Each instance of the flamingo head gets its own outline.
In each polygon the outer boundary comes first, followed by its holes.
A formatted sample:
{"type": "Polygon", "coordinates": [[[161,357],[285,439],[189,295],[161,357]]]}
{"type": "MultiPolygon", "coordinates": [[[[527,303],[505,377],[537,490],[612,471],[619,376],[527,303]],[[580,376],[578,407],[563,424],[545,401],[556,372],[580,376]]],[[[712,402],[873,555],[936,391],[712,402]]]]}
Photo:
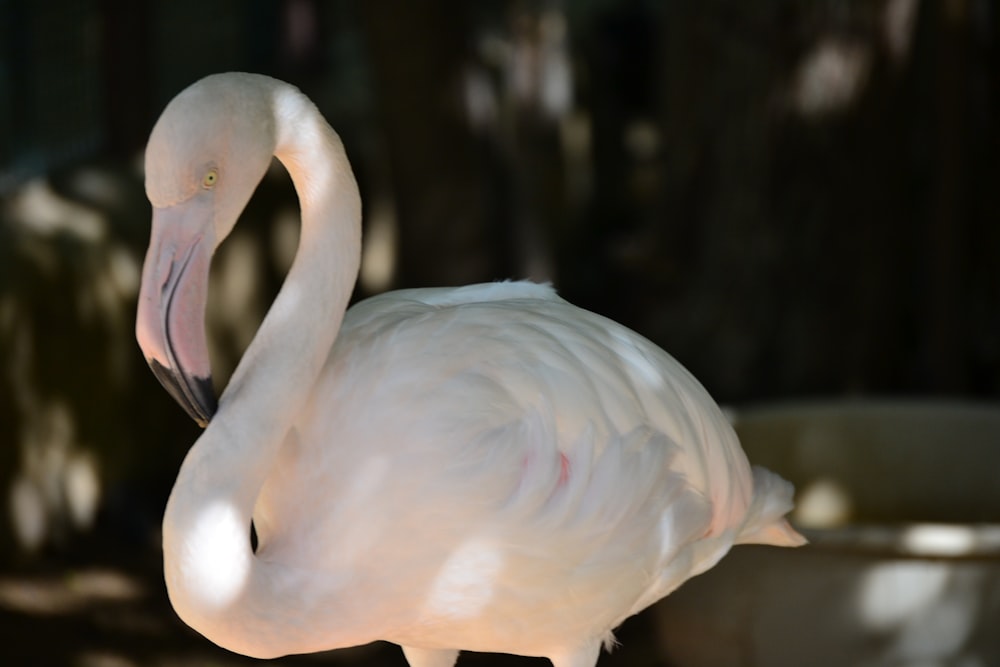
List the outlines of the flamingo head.
{"type": "Polygon", "coordinates": [[[205,427],[216,409],[204,322],[210,262],[216,248],[229,233],[269,165],[276,144],[274,112],[268,95],[251,93],[267,90],[265,77],[250,74],[224,77],[210,76],[190,86],[170,102],[151,132],[145,155],[146,193],[153,207],[151,237],[143,269],[136,324],[137,341],[156,377],[196,422],[205,427]]]}

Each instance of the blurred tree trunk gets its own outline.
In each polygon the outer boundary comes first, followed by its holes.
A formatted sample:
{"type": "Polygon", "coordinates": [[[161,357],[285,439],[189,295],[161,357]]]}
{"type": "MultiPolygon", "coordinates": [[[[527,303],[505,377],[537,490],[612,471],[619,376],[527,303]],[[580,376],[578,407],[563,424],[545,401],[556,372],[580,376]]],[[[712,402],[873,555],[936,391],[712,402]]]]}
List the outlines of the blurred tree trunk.
{"type": "Polygon", "coordinates": [[[491,175],[486,151],[472,131],[461,104],[463,76],[471,55],[465,18],[466,4],[455,0],[434,0],[425,2],[362,3],[362,14],[374,75],[379,111],[386,133],[399,220],[398,281],[402,286],[451,285],[506,277],[503,226],[497,223],[505,214],[489,203],[504,200],[488,196],[491,175]]]}
{"type": "MultiPolygon", "coordinates": [[[[775,131],[776,97],[803,41],[799,30],[788,30],[788,22],[801,27],[803,16],[794,16],[782,0],[739,4],[714,1],[668,4],[663,14],[660,83],[660,126],[663,138],[664,172],[656,256],[672,268],[663,289],[674,297],[667,307],[648,307],[653,319],[648,328],[722,399],[733,400],[757,392],[772,381],[781,368],[758,368],[777,321],[784,315],[777,288],[781,259],[790,264],[799,260],[793,247],[782,258],[780,245],[788,232],[802,240],[811,225],[807,221],[782,229],[783,221],[800,213],[786,210],[784,218],[769,209],[797,191],[773,186],[775,166],[780,135],[775,131]]],[[[655,295],[644,295],[651,305],[655,295]]]]}
{"type": "Polygon", "coordinates": [[[929,139],[937,155],[931,212],[925,241],[928,278],[926,304],[922,314],[924,332],[921,355],[926,374],[925,382],[936,390],[950,393],[964,391],[966,382],[962,343],[969,326],[966,320],[969,302],[962,280],[966,271],[962,259],[968,233],[967,218],[964,211],[966,174],[969,76],[968,52],[971,33],[970,8],[966,2],[951,1],[933,4],[925,9],[925,17],[930,26],[931,55],[933,59],[930,63],[935,91],[933,110],[935,137],[929,139]]]}
{"type": "Polygon", "coordinates": [[[124,0],[104,0],[101,7],[105,35],[102,42],[105,89],[104,109],[108,151],[117,157],[130,158],[138,147],[143,146],[149,131],[150,108],[148,79],[150,70],[147,46],[150,38],[148,27],[150,10],[147,3],[137,3],[124,0]]]}
{"type": "Polygon", "coordinates": [[[639,186],[643,166],[629,145],[629,133],[638,125],[655,120],[658,89],[656,48],[662,36],[651,4],[637,0],[612,4],[599,11],[585,33],[577,38],[585,74],[581,83],[581,96],[589,115],[591,134],[593,193],[580,223],[560,248],[560,270],[573,286],[569,296],[580,303],[643,330],[643,292],[649,292],[649,283],[636,279],[639,272],[653,284],[664,263],[648,256],[644,235],[650,216],[639,186]],[[645,271],[652,263],[657,265],[653,271],[645,271]]]}

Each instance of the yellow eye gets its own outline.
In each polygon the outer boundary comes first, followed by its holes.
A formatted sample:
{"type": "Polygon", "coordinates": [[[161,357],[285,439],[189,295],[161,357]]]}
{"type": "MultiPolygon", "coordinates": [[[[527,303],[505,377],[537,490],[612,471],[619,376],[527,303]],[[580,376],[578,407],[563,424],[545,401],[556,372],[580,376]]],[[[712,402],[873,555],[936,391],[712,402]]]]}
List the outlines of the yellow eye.
{"type": "Polygon", "coordinates": [[[214,169],[210,169],[204,176],[202,182],[202,187],[206,189],[212,188],[216,183],[218,179],[218,172],[214,169]]]}

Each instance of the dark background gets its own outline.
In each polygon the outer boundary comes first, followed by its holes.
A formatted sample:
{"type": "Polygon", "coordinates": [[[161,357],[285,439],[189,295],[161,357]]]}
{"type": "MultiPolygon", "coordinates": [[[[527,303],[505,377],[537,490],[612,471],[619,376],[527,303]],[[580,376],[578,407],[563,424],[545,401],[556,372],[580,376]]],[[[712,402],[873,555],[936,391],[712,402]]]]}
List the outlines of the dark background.
{"type": "MultiPolygon", "coordinates": [[[[256,71],[289,80],[313,98],[344,140],[361,185],[369,242],[358,297],[386,289],[527,277],[552,281],[569,300],[623,322],[664,347],[696,374],[719,401],[733,405],[830,396],[932,396],[992,401],[1000,391],[1000,229],[998,225],[998,11],[990,0],[731,0],[396,1],[0,1],[0,565],[0,655],[24,664],[111,665],[240,664],[184,629],[169,611],[159,577],[158,522],[176,469],[198,431],[157,385],[134,344],[132,329],[139,269],[148,238],[149,210],[142,191],[141,150],[158,113],[174,94],[206,73],[230,70],[256,71]]],[[[231,370],[277,288],[295,241],[295,199],[287,176],[270,174],[216,263],[209,325],[220,384],[231,370]]],[[[662,664],[642,650],[642,618],[620,633],[625,645],[606,664],[662,664]]],[[[399,658],[377,648],[358,654],[370,664],[399,658]]]]}

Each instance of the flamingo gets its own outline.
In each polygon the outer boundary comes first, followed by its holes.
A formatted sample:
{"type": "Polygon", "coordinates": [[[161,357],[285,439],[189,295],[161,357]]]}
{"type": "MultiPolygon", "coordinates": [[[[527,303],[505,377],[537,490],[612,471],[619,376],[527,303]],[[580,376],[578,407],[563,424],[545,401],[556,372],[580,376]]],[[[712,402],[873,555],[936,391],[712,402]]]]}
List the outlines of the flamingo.
{"type": "Polygon", "coordinates": [[[360,263],[360,195],[342,143],[310,100],[290,84],[256,74],[226,72],[198,80],[171,100],[152,130],[145,155],[146,191],[153,208],[151,239],[143,270],[136,329],[138,343],[157,378],[204,430],[185,457],[164,511],[163,550],[166,589],[178,617],[219,646],[259,658],[320,651],[384,640],[401,645],[410,667],[451,667],[462,649],[547,657],[555,667],[593,667],[616,626],[715,564],[736,543],[796,546],[805,542],[783,517],[792,508],[792,486],[771,472],[750,466],[727,419],[696,379],[662,349],[621,325],[563,301],[549,285],[515,282],[389,292],[347,308],[360,263]],[[274,155],[287,168],[301,203],[301,244],[282,287],[217,403],[213,391],[203,322],[209,269],[214,250],[231,231],[274,155]],[[248,536],[252,520],[259,538],[255,551],[248,536]]]}

